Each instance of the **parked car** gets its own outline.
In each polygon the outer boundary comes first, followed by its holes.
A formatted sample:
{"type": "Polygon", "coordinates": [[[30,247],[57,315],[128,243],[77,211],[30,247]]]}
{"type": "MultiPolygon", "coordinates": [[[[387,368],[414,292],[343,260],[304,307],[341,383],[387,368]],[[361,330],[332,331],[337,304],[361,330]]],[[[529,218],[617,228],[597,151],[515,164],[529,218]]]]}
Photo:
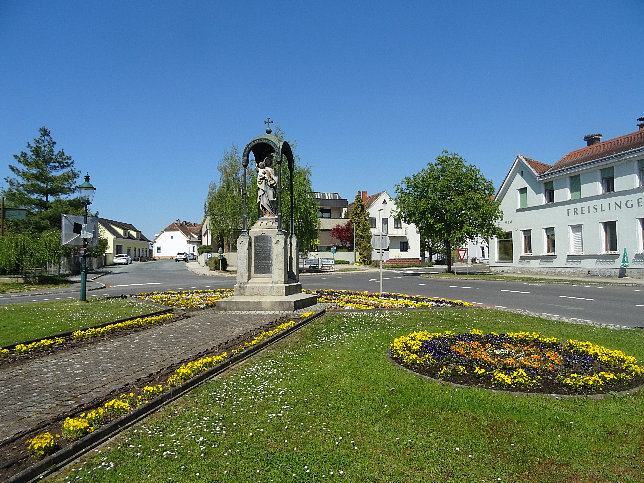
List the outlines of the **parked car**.
{"type": "Polygon", "coordinates": [[[188,254],[184,252],[178,252],[175,258],[175,262],[184,261],[184,262],[188,262],[188,254]]]}
{"type": "Polygon", "coordinates": [[[197,258],[195,254],[193,253],[189,253],[188,256],[189,256],[189,260],[196,260],[197,258]]]}
{"type": "Polygon", "coordinates": [[[126,265],[130,264],[132,260],[130,256],[126,254],[118,254],[114,256],[113,262],[115,265],[120,264],[126,265]]]}

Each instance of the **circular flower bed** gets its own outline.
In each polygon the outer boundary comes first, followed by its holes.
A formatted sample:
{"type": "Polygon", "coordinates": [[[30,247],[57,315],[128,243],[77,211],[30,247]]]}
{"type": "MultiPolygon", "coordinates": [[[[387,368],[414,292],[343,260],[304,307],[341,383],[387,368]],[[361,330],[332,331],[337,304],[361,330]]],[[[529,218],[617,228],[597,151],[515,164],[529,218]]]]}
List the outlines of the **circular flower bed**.
{"type": "Polygon", "coordinates": [[[644,383],[644,368],[637,365],[636,359],[618,350],[611,350],[593,343],[574,340],[561,341],[553,337],[545,337],[538,333],[523,332],[499,334],[493,332],[488,334],[475,329],[468,333],[455,333],[448,331],[443,333],[417,332],[395,339],[390,345],[390,354],[393,360],[414,371],[438,379],[459,384],[518,391],[560,394],[596,394],[633,388],[644,383]]]}
{"type": "Polygon", "coordinates": [[[332,304],[329,308],[348,309],[400,308],[421,308],[455,306],[472,306],[474,305],[466,302],[435,298],[393,293],[376,293],[342,290],[305,290],[306,293],[313,294],[318,296],[318,302],[332,304]]]}

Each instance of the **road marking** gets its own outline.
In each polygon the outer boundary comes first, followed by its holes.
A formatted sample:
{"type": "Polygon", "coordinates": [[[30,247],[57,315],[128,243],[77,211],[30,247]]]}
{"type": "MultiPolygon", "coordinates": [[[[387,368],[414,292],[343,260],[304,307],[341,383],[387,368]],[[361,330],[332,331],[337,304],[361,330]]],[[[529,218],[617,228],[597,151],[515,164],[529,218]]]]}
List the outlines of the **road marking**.
{"type": "Polygon", "coordinates": [[[589,298],[577,297],[561,295],[560,294],[559,298],[564,298],[578,300],[592,301],[596,300],[593,298],[589,298]]]}
{"type": "Polygon", "coordinates": [[[644,307],[644,304],[636,304],[636,307],[644,307]]]}
{"type": "Polygon", "coordinates": [[[157,282],[151,282],[147,283],[140,283],[126,284],[122,284],[114,285],[111,287],[124,287],[137,286],[156,285],[161,285],[161,283],[157,282]]]}
{"type": "Polygon", "coordinates": [[[501,289],[501,292],[517,293],[522,294],[529,294],[532,292],[527,291],[513,290],[505,289],[501,289]]]}
{"type": "Polygon", "coordinates": [[[423,283],[420,283],[417,285],[421,286],[425,286],[427,284],[423,283]]]}

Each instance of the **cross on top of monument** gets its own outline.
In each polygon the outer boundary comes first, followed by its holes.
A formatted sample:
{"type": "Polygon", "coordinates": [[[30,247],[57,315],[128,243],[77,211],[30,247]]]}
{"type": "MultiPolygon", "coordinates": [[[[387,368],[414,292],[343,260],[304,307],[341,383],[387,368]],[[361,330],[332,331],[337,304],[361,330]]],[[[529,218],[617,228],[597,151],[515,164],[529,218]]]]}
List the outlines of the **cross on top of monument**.
{"type": "Polygon", "coordinates": [[[267,134],[271,134],[272,130],[271,131],[270,124],[275,122],[273,121],[271,121],[269,116],[266,121],[263,122],[266,124],[267,124],[266,132],[267,134]]]}

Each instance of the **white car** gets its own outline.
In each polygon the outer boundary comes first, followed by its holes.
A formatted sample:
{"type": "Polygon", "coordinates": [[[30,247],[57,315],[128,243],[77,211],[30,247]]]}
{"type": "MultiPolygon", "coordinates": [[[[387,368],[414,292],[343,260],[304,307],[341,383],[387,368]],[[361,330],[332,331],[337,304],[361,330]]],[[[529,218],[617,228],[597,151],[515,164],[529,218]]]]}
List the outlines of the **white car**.
{"type": "Polygon", "coordinates": [[[118,254],[114,256],[113,264],[114,263],[115,265],[120,264],[127,265],[131,263],[131,258],[129,255],[125,254],[118,254]]]}

